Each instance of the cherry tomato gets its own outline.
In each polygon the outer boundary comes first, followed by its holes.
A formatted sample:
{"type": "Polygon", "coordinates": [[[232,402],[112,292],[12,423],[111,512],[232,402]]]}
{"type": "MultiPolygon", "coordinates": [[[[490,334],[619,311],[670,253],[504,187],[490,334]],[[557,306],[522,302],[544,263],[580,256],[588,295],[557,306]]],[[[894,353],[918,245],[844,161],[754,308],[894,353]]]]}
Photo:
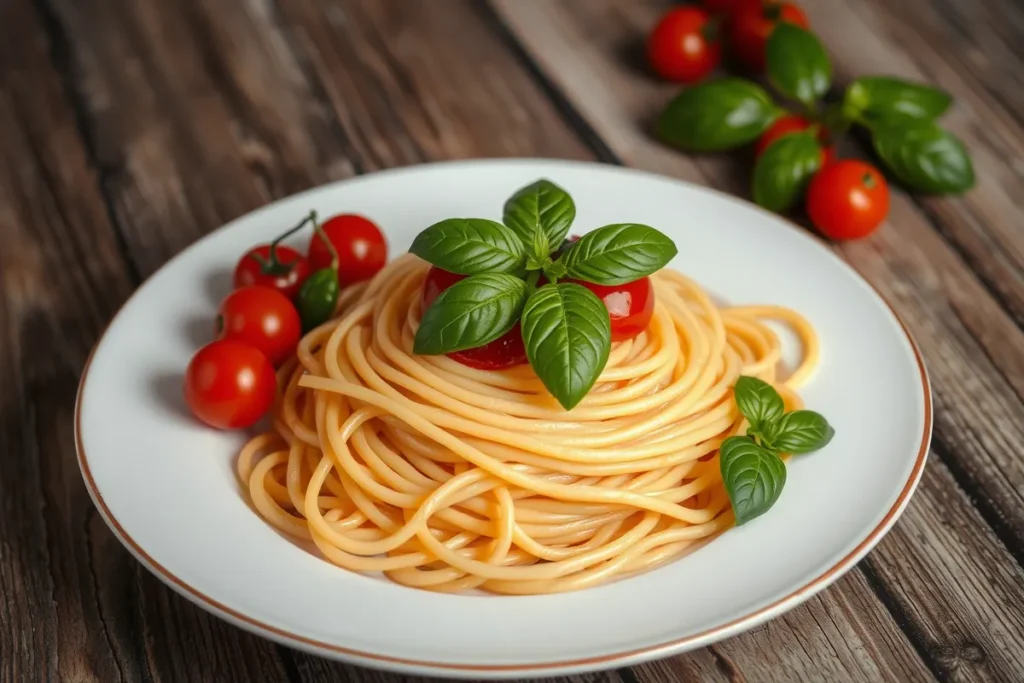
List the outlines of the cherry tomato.
{"type": "Polygon", "coordinates": [[[591,290],[603,301],[609,312],[611,323],[611,342],[623,341],[635,337],[646,329],[653,315],[655,299],[653,288],[649,277],[644,277],[626,284],[609,286],[569,279],[563,282],[574,282],[591,290]]]}
{"type": "MultiPolygon", "coordinates": [[[[486,370],[497,370],[527,363],[527,358],[519,322],[501,337],[481,347],[445,354],[451,358],[470,367],[486,370]]],[[[430,306],[440,293],[467,276],[452,273],[434,266],[429,270],[425,280],[421,296],[423,310],[430,306]]]]}
{"type": "Polygon", "coordinates": [[[292,354],[301,336],[301,323],[297,310],[288,298],[276,290],[265,286],[253,285],[235,290],[222,301],[217,319],[219,339],[230,339],[250,345],[262,352],[273,365],[278,366],[292,354]]]}
{"type": "Polygon", "coordinates": [[[273,249],[274,253],[272,258],[270,244],[264,244],[253,248],[242,257],[236,266],[233,279],[235,288],[253,285],[260,285],[273,288],[292,299],[310,273],[309,262],[296,250],[286,245],[278,245],[273,249]]]}
{"type": "Polygon", "coordinates": [[[729,22],[729,40],[731,48],[741,62],[750,68],[759,71],[763,70],[765,65],[765,47],[768,39],[778,22],[788,22],[804,28],[809,28],[809,21],[801,8],[794,3],[775,0],[740,0],[735,12],[731,16],[729,22]]]}
{"type": "MultiPolygon", "coordinates": [[[[759,157],[770,144],[785,134],[807,130],[813,123],[796,114],[780,116],[762,135],[755,145],[755,157],[759,157]]],[[[834,146],[824,144],[829,141],[825,129],[820,129],[816,137],[823,144],[822,151],[822,167],[833,160],[835,156],[834,146]]]]}
{"type": "Polygon", "coordinates": [[[647,46],[648,56],[652,68],[664,79],[686,83],[692,83],[703,79],[719,64],[721,57],[721,43],[717,34],[717,25],[711,23],[711,17],[708,12],[700,8],[689,6],[672,9],[662,17],[650,35],[647,46]]]}
{"type": "Polygon", "coordinates": [[[221,429],[235,429],[248,427],[257,422],[272,406],[276,392],[276,378],[274,370],[267,358],[256,348],[233,340],[217,340],[200,349],[189,363],[185,376],[184,389],[186,402],[197,418],[209,425],[221,429]]]}
{"type": "MultiPolygon", "coordinates": [[[[339,284],[343,287],[371,278],[383,267],[387,259],[387,244],[382,232],[374,223],[361,216],[353,214],[343,214],[332,217],[321,225],[321,229],[337,252],[339,284]]],[[[333,259],[330,249],[319,234],[314,234],[310,242],[308,253],[310,264],[313,270],[330,267],[333,259]]]]}
{"type": "Polygon", "coordinates": [[[827,237],[834,240],[844,240],[862,238],[872,233],[885,218],[888,212],[890,199],[888,186],[882,174],[870,164],[856,160],[840,160],[827,165],[812,178],[807,195],[807,212],[814,225],[827,237]]]}

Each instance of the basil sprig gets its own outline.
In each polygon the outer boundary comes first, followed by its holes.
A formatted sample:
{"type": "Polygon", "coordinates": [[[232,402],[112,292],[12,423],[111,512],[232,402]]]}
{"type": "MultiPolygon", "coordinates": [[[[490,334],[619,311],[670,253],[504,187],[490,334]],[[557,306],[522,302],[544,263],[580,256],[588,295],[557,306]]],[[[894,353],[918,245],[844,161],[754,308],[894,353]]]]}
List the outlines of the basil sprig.
{"type": "Polygon", "coordinates": [[[737,408],[750,424],[745,435],[729,437],[722,444],[719,451],[719,465],[725,488],[733,508],[737,527],[763,514],[772,507],[779,497],[786,481],[786,468],[780,454],[804,454],[821,449],[831,441],[835,432],[823,416],[811,410],[785,411],[783,399],[771,385],[755,377],[742,376],[733,387],[737,408]]]}
{"type": "Polygon", "coordinates": [[[546,388],[567,411],[578,405],[594,385],[606,365],[611,345],[610,316],[602,300],[585,286],[560,280],[565,278],[607,286],[623,285],[658,271],[678,253],[671,239],[650,226],[631,223],[614,224],[595,229],[576,241],[564,240],[575,217],[575,205],[569,193],[543,178],[517,191],[504,205],[504,223],[479,218],[449,219],[433,224],[416,237],[410,251],[439,268],[467,276],[441,293],[424,312],[414,338],[414,354],[439,355],[483,346],[505,335],[520,321],[528,360],[546,388]],[[542,275],[547,283],[538,287],[542,275]]]}

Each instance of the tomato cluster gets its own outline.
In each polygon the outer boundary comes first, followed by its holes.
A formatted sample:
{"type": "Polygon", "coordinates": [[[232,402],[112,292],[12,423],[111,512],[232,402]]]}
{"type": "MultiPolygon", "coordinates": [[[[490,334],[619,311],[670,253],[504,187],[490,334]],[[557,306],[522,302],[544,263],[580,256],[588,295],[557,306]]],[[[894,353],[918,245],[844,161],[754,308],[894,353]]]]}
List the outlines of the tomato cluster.
{"type": "Polygon", "coordinates": [[[273,405],[277,390],[276,369],[292,355],[302,335],[310,326],[305,311],[310,301],[323,293],[309,290],[314,276],[329,274],[334,290],[373,277],[387,260],[387,245],[381,230],[365,217],[351,214],[337,215],[318,226],[314,213],[307,218],[273,242],[253,247],[242,256],[234,270],[234,290],[221,301],[216,322],[216,339],[199,350],[191,360],[185,372],[184,391],[186,402],[195,416],[208,425],[222,429],[236,429],[251,426],[263,417],[273,405]],[[306,254],[279,242],[304,227],[307,222],[313,222],[314,230],[306,254]]]}
{"type": "MultiPolygon", "coordinates": [[[[597,284],[569,278],[560,281],[578,284],[595,293],[608,309],[611,326],[611,342],[628,340],[635,337],[646,329],[653,315],[655,297],[650,277],[643,277],[628,283],[614,286],[597,284]]],[[[519,321],[509,331],[494,341],[479,347],[445,354],[450,358],[470,367],[485,370],[498,370],[527,363],[527,355],[519,321]]],[[[432,265],[426,276],[421,294],[421,310],[426,310],[441,293],[467,276],[456,274],[432,265]]],[[[559,247],[559,252],[579,237],[573,235],[559,247]]],[[[548,281],[542,276],[537,284],[542,285],[548,281]]]]}

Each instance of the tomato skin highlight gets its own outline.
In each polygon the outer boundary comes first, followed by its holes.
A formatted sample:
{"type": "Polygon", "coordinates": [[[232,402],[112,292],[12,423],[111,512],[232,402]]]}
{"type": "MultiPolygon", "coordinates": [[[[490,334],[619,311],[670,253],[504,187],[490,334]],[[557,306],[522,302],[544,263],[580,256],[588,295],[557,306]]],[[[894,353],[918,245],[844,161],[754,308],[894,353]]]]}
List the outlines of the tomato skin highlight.
{"type": "MultiPolygon", "coordinates": [[[[445,354],[450,358],[470,367],[483,370],[499,370],[527,363],[527,357],[519,321],[509,331],[497,339],[481,347],[445,354]]],[[[467,276],[457,274],[432,266],[426,276],[421,295],[421,304],[424,311],[430,306],[440,293],[467,276]]]]}
{"type": "Polygon", "coordinates": [[[872,165],[856,160],[839,160],[826,165],[812,179],[808,187],[806,207],[811,221],[822,234],[833,240],[847,240],[863,238],[874,232],[886,217],[890,203],[890,191],[883,175],[872,165]]]}
{"type": "MultiPolygon", "coordinates": [[[[376,224],[362,216],[354,214],[342,214],[331,217],[321,225],[321,229],[338,254],[338,274],[339,284],[343,288],[354,283],[370,279],[385,265],[387,258],[387,245],[385,237],[376,224]]],[[[315,271],[330,267],[333,259],[330,249],[319,234],[314,233],[309,243],[308,256],[311,268],[315,271]]]]}
{"type": "Polygon", "coordinates": [[[744,65],[757,72],[763,71],[765,67],[765,49],[767,41],[778,22],[787,22],[805,29],[811,28],[805,12],[793,2],[778,2],[778,0],[740,0],[729,19],[729,42],[731,50],[744,65]]]}
{"type": "Polygon", "coordinates": [[[184,392],[186,403],[197,418],[208,425],[220,429],[237,429],[249,427],[259,421],[273,405],[277,388],[275,371],[267,359],[257,348],[232,340],[217,340],[201,348],[191,360],[185,373],[184,392]]]}
{"type": "Polygon", "coordinates": [[[709,24],[713,20],[708,12],[698,7],[681,7],[668,11],[658,22],[649,37],[647,45],[648,58],[652,68],[658,75],[667,80],[685,83],[694,83],[706,77],[721,62],[721,42],[717,37],[717,26],[709,24]]]}
{"type": "MultiPolygon", "coordinates": [[[[761,135],[755,146],[755,158],[759,157],[773,142],[786,134],[805,131],[814,124],[803,117],[795,114],[789,114],[780,117],[761,135]]],[[[835,150],[833,145],[825,145],[828,141],[827,131],[820,129],[815,137],[822,145],[822,158],[821,163],[822,167],[835,159],[835,150]]]]}
{"type": "Polygon", "coordinates": [[[270,287],[277,290],[290,299],[294,297],[311,271],[307,259],[294,248],[284,245],[277,245],[274,250],[277,258],[277,265],[270,263],[271,247],[268,243],[250,249],[239,261],[233,275],[233,284],[236,289],[246,286],[259,285],[270,287]]]}
{"type": "Polygon", "coordinates": [[[596,294],[608,309],[611,322],[611,342],[616,342],[632,339],[647,329],[654,312],[655,297],[652,284],[649,277],[644,277],[623,285],[606,286],[568,278],[564,281],[578,284],[585,287],[596,294]]]}
{"type": "Polygon", "coordinates": [[[294,352],[301,336],[301,324],[298,312],[288,298],[278,291],[265,286],[254,285],[236,289],[222,301],[218,316],[218,339],[229,339],[250,345],[262,352],[276,368],[294,352]]]}

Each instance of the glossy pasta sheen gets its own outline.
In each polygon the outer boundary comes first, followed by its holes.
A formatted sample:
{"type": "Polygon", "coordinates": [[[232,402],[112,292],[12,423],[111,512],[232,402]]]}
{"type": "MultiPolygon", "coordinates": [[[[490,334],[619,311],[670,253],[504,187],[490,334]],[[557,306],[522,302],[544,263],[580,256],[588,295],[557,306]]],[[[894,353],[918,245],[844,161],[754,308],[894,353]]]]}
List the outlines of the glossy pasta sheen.
{"type": "Polygon", "coordinates": [[[327,560],[353,571],[380,572],[398,584],[438,591],[481,590],[505,594],[534,594],[583,589],[666,563],[702,545],[734,523],[720,474],[717,449],[723,439],[746,428],[730,390],[739,374],[753,375],[775,384],[790,410],[802,406],[793,390],[809,377],[818,360],[818,340],[811,326],[794,311],[771,306],[718,309],[696,283],[669,269],[652,275],[657,299],[653,320],[645,334],[613,346],[609,362],[591,393],[573,411],[565,411],[547,392],[528,366],[493,372],[471,369],[443,356],[417,356],[410,353],[420,314],[419,292],[428,264],[409,254],[389,264],[373,280],[344,290],[335,318],[303,337],[295,357],[278,372],[281,391],[271,431],[251,439],[238,456],[238,473],[257,513],[285,534],[312,541],[327,560]],[[784,382],[775,377],[782,350],[767,319],[788,323],[802,340],[803,360],[784,382]]]}

